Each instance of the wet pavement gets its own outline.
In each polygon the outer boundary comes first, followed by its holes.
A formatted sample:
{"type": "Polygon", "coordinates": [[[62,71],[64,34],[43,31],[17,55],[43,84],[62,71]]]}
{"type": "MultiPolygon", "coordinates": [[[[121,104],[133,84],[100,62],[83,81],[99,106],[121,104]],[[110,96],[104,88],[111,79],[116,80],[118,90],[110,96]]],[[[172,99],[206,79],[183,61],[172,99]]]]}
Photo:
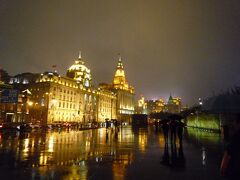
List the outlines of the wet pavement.
{"type": "Polygon", "coordinates": [[[222,153],[222,144],[220,136],[217,134],[190,129],[186,130],[184,134],[183,144],[182,148],[177,141],[175,146],[169,142],[166,147],[162,132],[155,132],[153,127],[134,129],[130,126],[126,126],[118,129],[107,129],[103,128],[90,130],[78,131],[49,131],[45,132],[37,131],[23,134],[13,133],[0,133],[0,179],[113,179],[117,180],[124,179],[134,179],[139,180],[144,179],[148,180],[153,179],[165,179],[170,180],[174,179],[215,180],[222,179],[219,174],[219,169],[222,153]]]}

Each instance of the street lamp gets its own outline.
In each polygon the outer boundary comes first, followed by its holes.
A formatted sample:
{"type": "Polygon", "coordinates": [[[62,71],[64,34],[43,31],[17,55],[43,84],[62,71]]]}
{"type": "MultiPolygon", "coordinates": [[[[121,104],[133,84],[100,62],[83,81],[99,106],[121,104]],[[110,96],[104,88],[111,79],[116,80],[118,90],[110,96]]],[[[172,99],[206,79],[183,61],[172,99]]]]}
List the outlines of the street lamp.
{"type": "Polygon", "coordinates": [[[27,103],[28,97],[28,96],[32,94],[27,88],[26,90],[22,91],[22,104],[23,102],[22,107],[22,113],[21,124],[23,124],[25,117],[27,105],[28,101],[27,103]]]}
{"type": "Polygon", "coordinates": [[[25,117],[26,110],[27,96],[28,95],[24,94],[22,96],[22,104],[23,102],[22,107],[22,113],[21,124],[23,124],[25,117]]]}

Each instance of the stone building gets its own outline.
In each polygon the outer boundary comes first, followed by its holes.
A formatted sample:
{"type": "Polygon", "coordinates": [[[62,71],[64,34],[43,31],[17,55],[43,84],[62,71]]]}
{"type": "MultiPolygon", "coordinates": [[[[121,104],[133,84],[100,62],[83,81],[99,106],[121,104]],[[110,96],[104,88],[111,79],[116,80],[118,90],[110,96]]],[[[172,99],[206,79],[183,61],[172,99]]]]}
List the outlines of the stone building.
{"type": "Polygon", "coordinates": [[[170,95],[167,103],[165,109],[166,112],[173,113],[178,113],[180,112],[182,107],[181,98],[179,97],[172,97],[172,95],[170,95]]]}
{"type": "Polygon", "coordinates": [[[126,121],[130,122],[132,114],[134,114],[134,88],[128,84],[127,79],[126,81],[125,73],[121,57],[119,55],[119,58],[115,73],[112,85],[111,84],[112,91],[116,93],[117,99],[117,115],[119,120],[126,121]]]}
{"type": "Polygon", "coordinates": [[[82,58],[80,53],[78,58],[79,59],[75,60],[74,64],[70,66],[70,67],[67,71],[66,76],[74,80],[78,83],[80,87],[89,88],[93,87],[92,86],[92,81],[91,72],[89,68],[85,65],[85,63],[82,58]]]}
{"type": "Polygon", "coordinates": [[[12,124],[17,123],[21,123],[30,122],[29,114],[29,110],[30,110],[32,104],[28,97],[29,97],[30,93],[28,90],[20,91],[16,89],[13,89],[13,86],[0,82],[0,123],[8,123],[12,124]]]}
{"type": "Polygon", "coordinates": [[[116,119],[116,94],[106,89],[101,88],[95,89],[92,87],[91,78],[91,73],[89,67],[88,69],[80,55],[79,57],[74,63],[67,71],[67,77],[60,76],[57,72],[46,72],[42,74],[38,80],[34,83],[30,85],[30,90],[33,94],[31,98],[33,105],[31,109],[30,117],[34,123],[49,124],[70,122],[68,123],[79,123],[84,124],[101,122],[105,122],[106,119],[116,119]]]}
{"type": "Polygon", "coordinates": [[[93,96],[91,91],[79,87],[78,83],[74,80],[70,78],[66,77],[62,77],[56,73],[51,72],[47,72],[40,75],[42,76],[34,83],[30,89],[32,93],[31,101],[33,102],[33,106],[32,110],[31,117],[34,121],[40,121],[41,124],[48,124],[66,122],[80,122],[85,123],[96,120],[96,116],[94,113],[94,107],[96,100],[93,96]],[[35,111],[40,113],[34,113],[35,111]]]}
{"type": "Polygon", "coordinates": [[[116,94],[114,94],[114,92],[108,90],[100,86],[98,89],[97,94],[97,102],[98,106],[97,107],[97,116],[98,122],[105,122],[105,120],[110,120],[117,119],[116,103],[117,99],[116,94]]]}
{"type": "Polygon", "coordinates": [[[135,106],[135,114],[147,114],[148,113],[147,110],[147,102],[145,101],[145,97],[144,96],[140,96],[142,97],[138,100],[136,105],[135,106]]]}
{"type": "MultiPolygon", "coordinates": [[[[91,70],[86,65],[83,58],[80,55],[67,70],[66,76],[62,76],[55,71],[53,72],[45,72],[41,74],[24,73],[13,77],[10,81],[11,84],[17,88],[19,92],[28,89],[31,95],[30,95],[24,100],[25,96],[17,102],[25,108],[26,105],[25,113],[28,116],[21,116],[21,121],[42,124],[42,125],[64,123],[77,123],[82,124],[97,123],[101,123],[107,120],[112,120],[116,119],[119,120],[130,121],[131,116],[134,112],[134,88],[128,84],[126,80],[122,62],[120,57],[118,63],[112,84],[102,84],[96,89],[92,84],[92,79],[91,70]]],[[[19,118],[11,118],[10,121],[20,122],[19,118]]],[[[13,111],[18,112],[18,109],[13,111]]]]}

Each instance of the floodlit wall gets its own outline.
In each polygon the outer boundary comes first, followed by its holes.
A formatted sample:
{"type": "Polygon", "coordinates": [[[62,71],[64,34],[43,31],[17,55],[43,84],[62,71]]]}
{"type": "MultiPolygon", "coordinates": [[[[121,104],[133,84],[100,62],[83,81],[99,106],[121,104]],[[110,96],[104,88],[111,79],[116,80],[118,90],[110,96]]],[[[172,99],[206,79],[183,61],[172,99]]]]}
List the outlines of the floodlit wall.
{"type": "Polygon", "coordinates": [[[218,115],[206,114],[197,114],[199,115],[193,114],[195,115],[191,115],[187,117],[186,122],[187,126],[199,128],[215,130],[219,130],[220,128],[220,121],[218,115]]]}

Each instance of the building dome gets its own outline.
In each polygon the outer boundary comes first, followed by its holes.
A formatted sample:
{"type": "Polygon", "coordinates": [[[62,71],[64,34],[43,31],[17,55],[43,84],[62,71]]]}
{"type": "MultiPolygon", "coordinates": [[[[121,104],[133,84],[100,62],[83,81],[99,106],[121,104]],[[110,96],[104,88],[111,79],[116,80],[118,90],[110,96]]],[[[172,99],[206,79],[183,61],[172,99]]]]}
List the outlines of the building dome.
{"type": "Polygon", "coordinates": [[[78,83],[84,87],[88,88],[91,87],[91,79],[92,81],[90,69],[87,67],[86,66],[81,56],[81,54],[79,54],[79,56],[77,60],[75,60],[74,64],[72,66],[71,65],[67,71],[67,77],[71,78],[77,81],[77,83],[78,83]]]}

